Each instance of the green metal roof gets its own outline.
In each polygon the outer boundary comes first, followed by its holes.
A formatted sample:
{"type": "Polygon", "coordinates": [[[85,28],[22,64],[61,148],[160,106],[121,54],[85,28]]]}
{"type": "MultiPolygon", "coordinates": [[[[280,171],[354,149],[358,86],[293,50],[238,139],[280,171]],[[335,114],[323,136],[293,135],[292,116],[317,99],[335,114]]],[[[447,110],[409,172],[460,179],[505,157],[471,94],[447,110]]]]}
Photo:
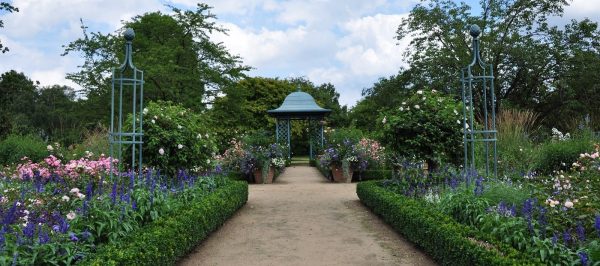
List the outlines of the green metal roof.
{"type": "Polygon", "coordinates": [[[284,101],[279,108],[267,111],[268,113],[273,115],[302,114],[325,114],[331,112],[331,110],[320,107],[315,101],[313,97],[309,94],[305,92],[297,91],[290,94],[286,97],[284,101]]]}

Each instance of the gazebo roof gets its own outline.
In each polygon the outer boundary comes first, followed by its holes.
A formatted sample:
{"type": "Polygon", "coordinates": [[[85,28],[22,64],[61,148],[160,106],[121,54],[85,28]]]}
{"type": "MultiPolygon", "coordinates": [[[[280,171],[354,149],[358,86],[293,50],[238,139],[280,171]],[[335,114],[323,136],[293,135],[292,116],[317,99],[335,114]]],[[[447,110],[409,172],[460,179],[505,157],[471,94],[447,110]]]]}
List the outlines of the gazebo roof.
{"type": "Polygon", "coordinates": [[[277,116],[309,115],[323,115],[327,114],[331,112],[331,110],[322,108],[316,103],[314,99],[309,93],[303,92],[298,89],[298,91],[292,93],[287,96],[284,101],[279,108],[267,111],[270,115],[277,116]]]}

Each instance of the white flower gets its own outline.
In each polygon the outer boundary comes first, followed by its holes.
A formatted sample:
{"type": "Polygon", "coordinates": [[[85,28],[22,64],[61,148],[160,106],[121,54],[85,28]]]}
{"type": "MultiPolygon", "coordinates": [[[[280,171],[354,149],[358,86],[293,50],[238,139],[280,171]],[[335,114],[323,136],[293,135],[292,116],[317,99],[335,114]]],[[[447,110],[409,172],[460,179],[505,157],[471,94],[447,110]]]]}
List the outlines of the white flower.
{"type": "Polygon", "coordinates": [[[570,200],[566,200],[568,201],[565,201],[564,206],[567,208],[572,208],[574,204],[570,200]]]}
{"type": "Polygon", "coordinates": [[[184,128],[180,125],[177,126],[178,129],[181,129],[184,128]]]}
{"type": "Polygon", "coordinates": [[[455,109],[453,111],[455,115],[459,115],[458,111],[455,109]]]}
{"type": "Polygon", "coordinates": [[[524,150],[521,148],[518,150],[521,152],[524,150]]]}
{"type": "Polygon", "coordinates": [[[434,93],[436,93],[438,91],[434,89],[433,88],[431,92],[434,93]]]}
{"type": "Polygon", "coordinates": [[[76,196],[80,199],[84,199],[85,198],[85,194],[79,193],[80,192],[76,193],[76,196]]]}
{"type": "Polygon", "coordinates": [[[63,201],[67,201],[67,202],[71,199],[67,196],[65,194],[62,198],[63,201]]]}
{"type": "Polygon", "coordinates": [[[52,145],[48,145],[47,148],[48,151],[53,151],[54,149],[52,145]]]}
{"type": "Polygon", "coordinates": [[[81,191],[77,188],[72,188],[70,191],[70,193],[75,194],[80,192],[81,191]]]}
{"type": "Polygon", "coordinates": [[[423,91],[421,90],[419,90],[418,89],[417,94],[422,95],[423,93],[423,91]]]}
{"type": "Polygon", "coordinates": [[[159,152],[160,155],[164,155],[165,152],[163,148],[160,148],[158,152],[159,152]]]}
{"type": "Polygon", "coordinates": [[[208,164],[210,164],[210,159],[207,159],[206,162],[208,164]]]}
{"type": "Polygon", "coordinates": [[[197,139],[201,139],[202,137],[200,133],[198,133],[196,137],[197,139]]]}
{"type": "Polygon", "coordinates": [[[426,97],[422,97],[422,100],[426,100],[426,97]]]}
{"type": "Polygon", "coordinates": [[[152,118],[157,119],[158,119],[158,117],[156,115],[152,118]]]}
{"type": "Polygon", "coordinates": [[[143,109],[143,113],[145,116],[148,112],[148,109],[146,108],[143,109]]]}
{"type": "Polygon", "coordinates": [[[406,102],[402,102],[402,105],[406,105],[406,102]]]}
{"type": "Polygon", "coordinates": [[[456,120],[457,124],[460,124],[460,120],[456,120]]]}
{"type": "Polygon", "coordinates": [[[404,111],[404,108],[402,107],[399,108],[400,111],[404,111]]]}
{"type": "Polygon", "coordinates": [[[205,137],[208,138],[209,136],[208,132],[207,134],[206,132],[205,137]]]}
{"type": "Polygon", "coordinates": [[[178,149],[182,149],[183,147],[183,145],[181,144],[179,144],[177,145],[178,149]]]}
{"type": "Polygon", "coordinates": [[[76,218],[76,214],[72,211],[67,214],[67,219],[72,220],[76,218]]]}
{"type": "Polygon", "coordinates": [[[387,117],[384,117],[382,121],[383,124],[385,124],[387,120],[387,117]]]}
{"type": "Polygon", "coordinates": [[[153,120],[152,118],[151,123],[155,124],[156,123],[154,119],[153,120]]]}
{"type": "Polygon", "coordinates": [[[420,109],[420,106],[418,105],[414,105],[415,110],[416,109],[420,109]]]}

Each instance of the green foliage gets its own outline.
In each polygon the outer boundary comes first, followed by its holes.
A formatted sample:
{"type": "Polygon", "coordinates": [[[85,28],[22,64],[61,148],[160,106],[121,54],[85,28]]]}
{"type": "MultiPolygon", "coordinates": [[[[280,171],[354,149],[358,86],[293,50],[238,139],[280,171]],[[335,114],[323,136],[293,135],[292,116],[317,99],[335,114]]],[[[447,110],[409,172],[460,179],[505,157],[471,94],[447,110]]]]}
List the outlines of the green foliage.
{"type": "Polygon", "coordinates": [[[458,163],[462,158],[462,128],[461,124],[462,118],[461,106],[448,96],[434,90],[418,90],[398,106],[394,107],[381,115],[379,119],[383,144],[397,154],[410,158],[414,156],[422,160],[427,160],[434,169],[436,164],[441,161],[448,161],[452,163],[458,163]]]}
{"type": "Polygon", "coordinates": [[[236,181],[228,181],[227,185],[207,196],[180,206],[172,216],[162,217],[149,225],[129,234],[126,238],[100,247],[96,253],[84,261],[81,265],[173,265],[195,247],[212,232],[220,226],[240,208],[245,204],[248,198],[248,186],[246,182],[236,181]]]}
{"type": "Polygon", "coordinates": [[[579,158],[580,154],[587,152],[592,148],[591,140],[587,138],[576,138],[571,140],[559,141],[555,141],[543,143],[539,149],[538,159],[536,165],[536,170],[543,174],[551,174],[553,171],[566,170],[570,169],[573,163],[579,158]]]}
{"type": "Polygon", "coordinates": [[[169,102],[158,101],[160,102],[151,102],[147,105],[144,124],[144,143],[143,147],[144,163],[168,173],[173,176],[179,169],[189,169],[193,171],[210,170],[215,153],[217,152],[213,133],[209,127],[207,119],[180,105],[169,102]]]}
{"type": "Polygon", "coordinates": [[[38,137],[30,135],[23,136],[17,135],[10,135],[5,139],[0,142],[0,165],[5,165],[20,162],[23,157],[27,157],[36,162],[40,161],[44,158],[49,155],[46,143],[38,137]]]}
{"type": "Polygon", "coordinates": [[[483,191],[481,197],[486,198],[490,205],[496,205],[502,202],[507,203],[505,204],[520,206],[523,202],[531,197],[531,193],[528,191],[515,185],[506,183],[506,182],[493,181],[491,182],[487,182],[483,191]]]}
{"type": "Polygon", "coordinates": [[[357,184],[357,194],[363,204],[364,204],[406,238],[421,248],[442,265],[536,265],[540,263],[519,253],[509,246],[495,242],[467,227],[456,222],[449,216],[439,212],[423,201],[405,197],[380,187],[378,182],[368,181],[357,184]]]}
{"type": "Polygon", "coordinates": [[[333,129],[326,134],[326,140],[328,145],[332,146],[339,145],[343,145],[346,140],[353,144],[357,143],[365,136],[361,130],[354,128],[340,128],[338,129],[333,129]]]}
{"type": "Polygon", "coordinates": [[[485,198],[476,196],[473,192],[473,187],[462,188],[454,192],[447,192],[442,196],[438,207],[441,212],[451,216],[457,221],[463,224],[472,225],[476,225],[478,216],[486,212],[486,210],[490,205],[489,201],[485,198]]]}
{"type": "Polygon", "coordinates": [[[598,94],[593,92],[600,87],[599,63],[600,59],[596,41],[600,35],[597,23],[588,19],[580,21],[573,21],[561,28],[549,26],[551,17],[561,16],[569,1],[563,0],[485,1],[478,1],[472,7],[466,2],[443,0],[435,0],[418,3],[400,24],[397,31],[398,40],[411,39],[407,51],[407,59],[410,69],[400,74],[410,76],[412,86],[417,89],[430,88],[441,90],[452,88],[454,93],[460,93],[460,70],[472,61],[470,35],[467,27],[472,24],[478,24],[482,28],[481,43],[481,55],[485,61],[492,64],[495,78],[496,102],[499,111],[505,106],[525,108],[537,111],[543,123],[549,127],[558,126],[565,128],[575,116],[580,118],[587,114],[599,114],[598,94]]]}
{"type": "Polygon", "coordinates": [[[123,28],[114,33],[88,33],[82,24],[83,37],[72,42],[65,46],[65,55],[71,53],[81,53],[85,61],[78,72],[68,74],[67,78],[72,80],[87,90],[88,96],[93,96],[106,105],[110,98],[111,68],[117,66],[123,61],[125,40],[119,33],[127,27],[133,28],[136,34],[133,44],[134,50],[133,60],[135,65],[144,71],[144,96],[146,100],[159,100],[172,101],[197,111],[205,108],[205,99],[211,99],[219,94],[222,88],[231,85],[244,76],[249,67],[242,65],[240,58],[229,53],[222,43],[213,42],[210,38],[211,33],[225,33],[225,29],[217,25],[215,15],[210,12],[210,7],[205,4],[198,4],[196,10],[181,10],[172,6],[168,15],[157,11],[136,16],[130,20],[123,22],[123,28]]]}

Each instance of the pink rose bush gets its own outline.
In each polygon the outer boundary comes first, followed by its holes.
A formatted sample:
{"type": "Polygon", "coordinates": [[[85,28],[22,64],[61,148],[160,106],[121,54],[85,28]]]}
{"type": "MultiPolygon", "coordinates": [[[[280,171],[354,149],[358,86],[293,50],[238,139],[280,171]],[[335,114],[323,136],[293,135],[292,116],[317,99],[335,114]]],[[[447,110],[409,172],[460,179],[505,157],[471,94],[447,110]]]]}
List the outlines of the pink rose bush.
{"type": "Polygon", "coordinates": [[[96,160],[93,160],[88,157],[83,157],[76,160],[71,160],[63,164],[62,161],[53,155],[50,155],[41,162],[39,163],[34,163],[26,157],[23,158],[23,162],[17,165],[15,173],[13,173],[11,177],[15,179],[24,179],[33,177],[37,174],[44,179],[49,179],[54,174],[63,177],[69,177],[73,179],[81,178],[81,175],[98,176],[110,173],[112,168],[113,173],[117,173],[117,166],[118,160],[102,155],[96,160]]]}

